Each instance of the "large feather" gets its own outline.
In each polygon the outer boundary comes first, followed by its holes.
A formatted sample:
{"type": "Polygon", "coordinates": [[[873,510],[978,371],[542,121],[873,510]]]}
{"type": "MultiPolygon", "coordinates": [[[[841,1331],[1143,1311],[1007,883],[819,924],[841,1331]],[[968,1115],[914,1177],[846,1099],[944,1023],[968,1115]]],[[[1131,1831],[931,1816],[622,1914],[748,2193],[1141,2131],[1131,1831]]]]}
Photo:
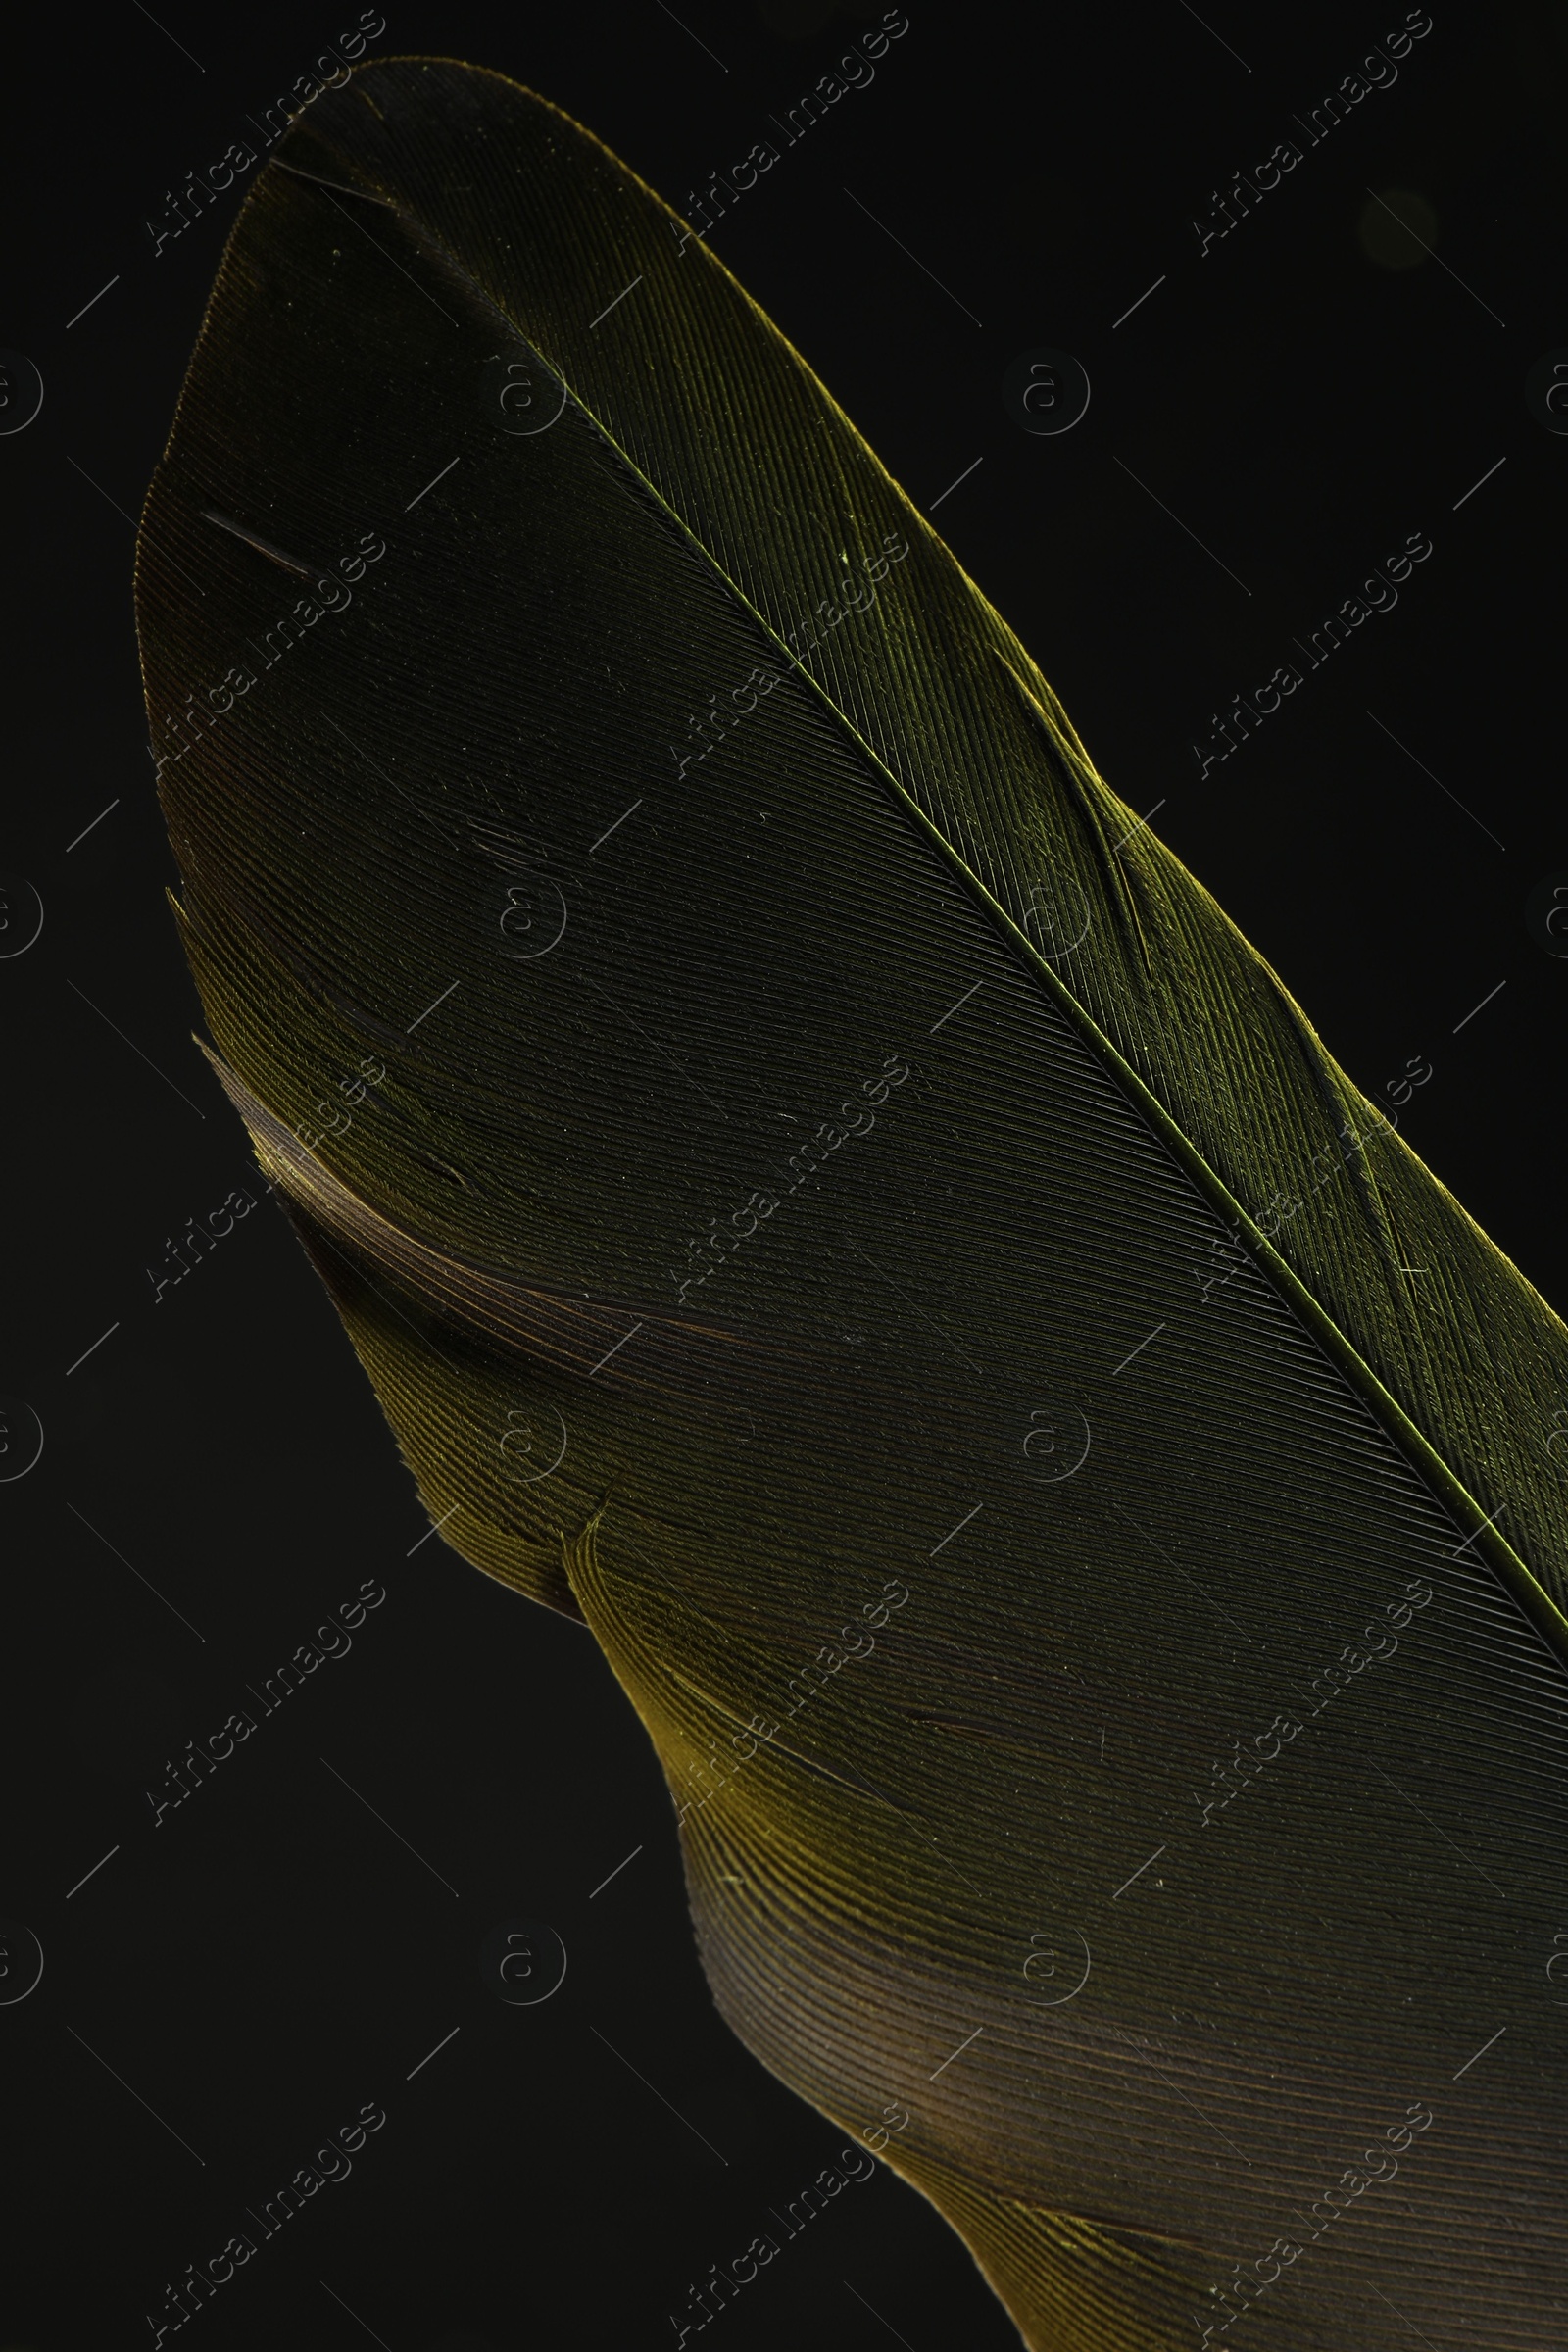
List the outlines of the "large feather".
{"type": "Polygon", "coordinates": [[[521,1592],[587,1618],[652,1735],[675,1796],[702,1956],[724,2014],[783,2080],[870,2141],[952,2219],[1035,2347],[1162,2347],[1240,2328],[1258,2346],[1559,2345],[1566,2339],[1564,2018],[1547,1969],[1563,1926],[1564,1543],[1544,1400],[1568,1393],[1565,1329],[1339,1069],[1271,970],[1097,773],[1042,674],[796,355],[693,233],[585,130],[507,80],[449,62],[369,65],[309,110],[253,187],[228,247],[142,529],[138,593],[152,736],[184,887],[180,919],[226,1082],[321,1271],[447,1541],[521,1592]]]}

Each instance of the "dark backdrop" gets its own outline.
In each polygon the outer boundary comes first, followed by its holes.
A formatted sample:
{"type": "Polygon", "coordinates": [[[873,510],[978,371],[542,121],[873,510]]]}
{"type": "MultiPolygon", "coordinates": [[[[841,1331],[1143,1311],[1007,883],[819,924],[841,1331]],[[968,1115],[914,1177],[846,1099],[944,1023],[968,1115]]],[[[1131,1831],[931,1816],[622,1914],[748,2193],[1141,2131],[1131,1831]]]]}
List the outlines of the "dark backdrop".
{"type": "MultiPolygon", "coordinates": [[[[0,442],[12,691],[3,997],[9,1120],[3,1529],[7,1759],[4,2204],[13,2243],[0,2342],[61,2351],[152,2341],[145,2316],[368,2102],[386,2122],[190,2326],[213,2347],[381,2343],[393,2352],[674,2344],[669,2316],[846,2142],[751,2061],[713,2012],[688,1932],[671,1807],[642,1733],[588,1635],[490,1585],[433,1538],[327,1299],[270,1200],[154,1303],[168,1243],[253,1176],[245,1137],[190,1040],[200,1015],[162,893],[174,876],[153,794],[129,601],[133,531],[238,191],[154,251],[171,199],[355,21],[347,3],[230,14],[130,0],[85,20],[39,14],[4,138],[9,294],[0,335],[42,373],[42,411],[0,442]],[[158,1824],[146,1792],[368,1579],[386,1593],[336,1658],[158,1824]],[[569,1966],[542,2006],[504,2006],[480,1982],[481,1939],[519,1918],[554,1927],[569,1966]]],[[[808,359],[1047,668],[1102,771],[1216,893],[1369,1093],[1430,1061],[1402,1131],[1550,1300],[1568,1298],[1559,1190],[1562,1014],[1568,971],[1529,904],[1568,863],[1562,798],[1558,569],[1568,451],[1525,378],[1568,340],[1562,296],[1568,9],[1435,6],[1433,29],[1315,146],[1298,122],[1404,18],[1396,3],[1284,13],[1222,0],[1066,11],[909,0],[908,31],[714,228],[713,245],[808,359]],[[1413,532],[1433,543],[1401,593],[1206,774],[1191,747],[1413,532]],[[1077,357],[1093,398],[1066,434],[1025,433],[1001,397],[1008,364],[1043,347],[1077,357]],[[1290,138],[1302,160],[1220,238],[1216,194],[1290,138]]],[[[370,55],[436,52],[499,68],[565,106],[676,205],[763,137],[874,13],[651,0],[507,10],[391,0],[370,55]]],[[[1013,2334],[955,2237],[883,2168],[835,2203],[716,2327],[733,2346],[1005,2346],[1013,2334]]],[[[13,366],[7,422],[30,406],[30,377],[13,366]]]]}

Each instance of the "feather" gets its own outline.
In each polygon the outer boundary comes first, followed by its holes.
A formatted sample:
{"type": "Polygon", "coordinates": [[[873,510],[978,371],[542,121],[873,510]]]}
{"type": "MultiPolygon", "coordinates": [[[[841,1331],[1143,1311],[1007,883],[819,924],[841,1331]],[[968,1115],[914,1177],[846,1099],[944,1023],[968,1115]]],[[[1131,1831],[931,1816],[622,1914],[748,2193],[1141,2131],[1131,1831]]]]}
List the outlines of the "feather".
{"type": "Polygon", "coordinates": [[[461,64],[393,59],[315,102],[255,182],[230,239],[141,526],[137,602],[158,783],[183,884],[176,911],[225,1083],[337,1305],[442,1535],[474,1565],[591,1626],[652,1737],[672,1789],[701,1955],[723,2013],[761,2060],[917,2184],[962,2233],[1030,2346],[1144,2352],[1247,2327],[1260,2347],[1564,2340],[1564,2040],[1547,1972],[1563,1914],[1565,1577],[1561,1482],[1539,1400],[1568,1393],[1565,1328],[1337,1065],[1275,975],[1095,768],[1043,674],[793,351],[693,231],[590,134],[530,92],[461,64]]]}

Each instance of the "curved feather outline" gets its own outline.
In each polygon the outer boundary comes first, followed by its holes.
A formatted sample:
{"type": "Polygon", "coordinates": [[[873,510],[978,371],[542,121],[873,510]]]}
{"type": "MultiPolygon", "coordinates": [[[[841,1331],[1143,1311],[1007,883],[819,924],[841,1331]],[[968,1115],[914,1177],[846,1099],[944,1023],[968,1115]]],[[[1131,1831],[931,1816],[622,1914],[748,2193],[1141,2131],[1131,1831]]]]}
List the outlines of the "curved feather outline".
{"type": "MultiPolygon", "coordinates": [[[[1243,1208],[1241,1194],[1229,1190],[1212,1154],[1201,1151],[1112,1034],[1117,1024],[1102,1018],[1106,1009],[1102,1002],[1099,1016],[1092,1007],[1093,987],[1086,982],[1082,995],[1067,987],[1051,962],[1034,946],[1018,916],[1021,910],[1016,895],[1003,892],[996,859],[980,860],[960,844],[961,826],[940,824],[908,785],[900,777],[894,764],[873,739],[874,729],[857,724],[841,698],[829,693],[821,680],[803,668],[802,672],[842,732],[855,741],[858,759],[880,772],[885,786],[890,783],[928,840],[975,903],[982,907],[1014,959],[1037,981],[1043,977],[1047,983],[1046,992],[1094,1051],[1101,1065],[1120,1080],[1122,1093],[1138,1104],[1154,1133],[1161,1138],[1206,1198],[1230,1209],[1237,1231],[1248,1233],[1253,1242],[1255,1259],[1268,1269],[1277,1291],[1284,1295],[1333,1359],[1337,1348],[1342,1351],[1341,1368],[1383,1423],[1395,1437],[1402,1454],[1414,1460],[1457,1518],[1461,1529],[1479,1520],[1460,1549],[1474,1548],[1484,1552],[1512,1584],[1523,1604],[1535,1614],[1538,1626],[1560,1643],[1563,1621],[1549,1602],[1543,1608],[1539,1585],[1512,1546],[1496,1536],[1490,1524],[1496,1512],[1484,1519],[1479,1502],[1472,1500],[1456,1472],[1447,1467],[1373,1367],[1368,1354],[1353,1347],[1343,1328],[1305,1286],[1283,1254],[1275,1250],[1255,1220],[1243,1208]],[[1291,1285],[1301,1293],[1298,1298],[1292,1296],[1291,1285]],[[988,862],[990,879],[980,868],[988,862]]],[[[1103,808],[1120,807],[1089,769],[1080,745],[1067,726],[1043,680],[1033,689],[998,643],[992,643],[984,649],[1007,664],[1014,693],[1028,714],[1028,720],[1048,746],[1054,758],[1056,783],[1064,799],[1070,799],[1076,819],[1082,827],[1096,873],[1101,877],[1114,915],[1114,927],[1129,956],[1138,958],[1151,973],[1154,970],[1157,951],[1150,944],[1156,928],[1150,916],[1151,887],[1148,876],[1143,876],[1144,901],[1142,905],[1112,858],[1121,845],[1109,841],[1110,825],[1104,821],[1103,808]]],[[[714,553],[676,505],[667,498],[649,472],[642,475],[649,495],[660,503],[689,543],[729,584],[735,599],[748,604],[756,622],[769,634],[774,645],[782,649],[785,642],[763,603],[742,595],[743,567],[719,564],[714,553]]],[[[1362,1100],[1326,1060],[1306,1025],[1274,977],[1253,956],[1252,963],[1284,1010],[1287,1028],[1294,1030],[1314,1083],[1330,1100],[1338,1090],[1341,1102],[1359,1103],[1362,1100]]],[[[1043,2227],[1048,2237],[1078,2231],[1080,2245],[1089,2247],[1102,2287],[1104,2267],[1115,2268],[1115,2247],[1127,2237],[1085,2217],[1040,2216],[1037,2212],[1028,2218],[1036,2238],[1043,2227]]],[[[976,2216],[971,2235],[983,2245],[994,2245],[1006,2227],[1000,2210],[980,2209],[974,2204],[979,2192],[975,2182],[955,2176],[944,2186],[939,2199],[944,2209],[957,2213],[972,2209],[976,2216]]],[[[596,1596],[591,1526],[578,1542],[572,1580],[590,1605],[596,1596]]],[[[1372,1177],[1351,1160],[1355,1181],[1362,1194],[1362,1204],[1371,1230],[1376,1231],[1376,1200],[1372,1177]]],[[[1012,648],[1025,673],[1033,669],[1026,656],[1006,637],[1002,626],[964,581],[963,586],[976,601],[983,629],[992,628],[1012,648]]],[[[574,397],[581,412],[594,419],[596,428],[611,441],[600,411],[591,402],[587,385],[574,397]]],[[[1212,906],[1203,893],[1184,876],[1179,879],[1199,912],[1212,906]]],[[[567,363],[557,346],[548,352],[548,364],[566,381],[567,363]]],[[[1123,2322],[1131,2315],[1122,2309],[1113,2320],[1107,2307],[1103,2324],[1121,2339],[1123,2322]]],[[[936,2181],[942,2169],[928,2153],[921,2161],[926,2182],[936,2181]]],[[[1141,2330],[1148,2318],[1147,2299],[1141,2285],[1133,2300],[1139,2306],[1136,2322],[1141,2330]]],[[[1158,862],[1153,845],[1139,843],[1138,859],[1145,864],[1158,862]]],[[[618,1629],[606,1617],[607,1644],[614,1655],[618,1629]]],[[[1025,2267],[1042,2259],[1039,2246],[1033,2239],[1025,2267]]],[[[636,464],[628,442],[617,442],[629,466],[636,464]]],[[[1495,1251],[1490,1255],[1515,1281],[1519,1280],[1495,1251]]],[[[1439,1190],[1421,1170],[1421,1180],[1435,1196],[1439,1190]]],[[[694,1695],[700,1692],[689,1676],[680,1677],[694,1695]]],[[[803,377],[808,374],[785,348],[787,356],[803,377]]],[[[1231,937],[1229,930],[1215,909],[1217,925],[1231,937]]],[[[933,534],[926,533],[930,547],[941,549],[933,534]]],[[[433,70],[420,64],[416,71],[422,77],[433,70]]],[[[340,179],[332,183],[344,194],[350,191],[340,179]]],[[[797,1755],[795,1762],[810,1764],[810,1759],[797,1755]]],[[[1082,2317],[1081,2310],[1072,2323],[1075,2330],[1082,2317]]],[[[706,269],[712,259],[705,254],[702,266],[706,269]]],[[[636,1678],[623,1676],[633,1689],[636,1678]]],[[[1080,2289],[1094,2299],[1080,2279],[1080,2289]]],[[[1546,1316],[1538,1299],[1533,1305],[1546,1316]]],[[[301,173],[320,180],[322,174],[301,173]]],[[[1167,2316],[1176,2325],[1174,2309],[1167,2316]]],[[[383,74],[388,69],[378,66],[376,72],[383,74]]],[[[863,454],[862,443],[855,446],[863,454]]],[[[1057,2249],[1062,2261],[1068,2258],[1057,2249]]],[[[1149,2283],[1141,2271],[1143,2284],[1149,2283]]]]}

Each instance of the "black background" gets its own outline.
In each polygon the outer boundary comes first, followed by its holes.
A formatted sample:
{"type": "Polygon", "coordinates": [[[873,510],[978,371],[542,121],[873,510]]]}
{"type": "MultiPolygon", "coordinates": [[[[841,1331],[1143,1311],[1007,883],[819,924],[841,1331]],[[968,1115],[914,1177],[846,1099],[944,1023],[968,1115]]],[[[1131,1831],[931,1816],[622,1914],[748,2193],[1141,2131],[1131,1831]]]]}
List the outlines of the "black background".
{"type": "MultiPolygon", "coordinates": [[[[288,5],[243,21],[169,1],[37,23],[6,129],[9,303],[0,337],[42,370],[42,413],[1,446],[13,677],[6,870],[39,894],[43,931],[0,965],[7,1054],[9,1283],[0,1386],[42,1420],[41,1459],[3,1487],[9,1824],[0,1911],[42,1940],[42,1983],[0,2012],[7,2090],[4,2201],[13,2250],[0,2343],[54,2348],[150,2342],[167,2284],[209,2258],[367,2100],[387,2111],[345,2180],[324,2189],[190,2325],[215,2347],[380,2342],[395,2352],[674,2344],[669,2314],[848,2141],[757,2066],[716,2017],[692,1949],[670,1804],[647,1742],[588,1635],[479,1577],[432,1538],[332,1309],[271,1201],[155,1305],[166,1241],[254,1174],[244,1134],[190,1040],[200,1014],[162,892],[174,876],[153,792],[130,606],[133,518],[160,450],[238,190],[155,256],[146,225],[356,15],[288,5]],[[161,1827],[144,1793],[368,1577],[387,1591],[353,1642],[161,1827]],[[481,1938],[519,1916],[554,1925],[570,1965],[544,2006],[504,2008],[479,1981],[481,1938]]],[[[1191,223],[1239,166],[1248,172],[1404,12],[1157,6],[1065,12],[909,4],[909,31],[715,228],[711,243],[822,377],[921,509],[936,515],[958,559],[1041,659],[1102,772],[1211,888],[1371,1095],[1421,1055],[1434,1066],[1402,1132],[1553,1303],[1568,1297],[1558,1185],[1561,1017],[1568,973],[1526,929],[1532,888],[1568,864],[1562,795],[1557,573],[1568,447],[1530,415],[1525,373],[1568,337],[1562,299],[1568,8],[1448,8],[1381,89],[1205,256],[1191,223]],[[1435,547],[1403,590],[1231,759],[1200,776],[1190,744],[1416,530],[1435,547]],[[1024,434],[1000,398],[1007,364],[1038,346],[1075,353],[1094,386],[1084,420],[1059,438],[1024,434]],[[1434,256],[1393,269],[1368,251],[1369,190],[1427,203],[1434,256]]],[[[643,0],[505,10],[393,0],[371,55],[441,53],[500,69],[566,107],[676,205],[764,136],[874,12],[643,0]]],[[[960,2246],[925,2203],[879,2166],[714,2324],[735,2346],[1005,2346],[1016,2338],[960,2246]]],[[[26,937],[33,902],[13,890],[9,943],[26,937]]]]}

